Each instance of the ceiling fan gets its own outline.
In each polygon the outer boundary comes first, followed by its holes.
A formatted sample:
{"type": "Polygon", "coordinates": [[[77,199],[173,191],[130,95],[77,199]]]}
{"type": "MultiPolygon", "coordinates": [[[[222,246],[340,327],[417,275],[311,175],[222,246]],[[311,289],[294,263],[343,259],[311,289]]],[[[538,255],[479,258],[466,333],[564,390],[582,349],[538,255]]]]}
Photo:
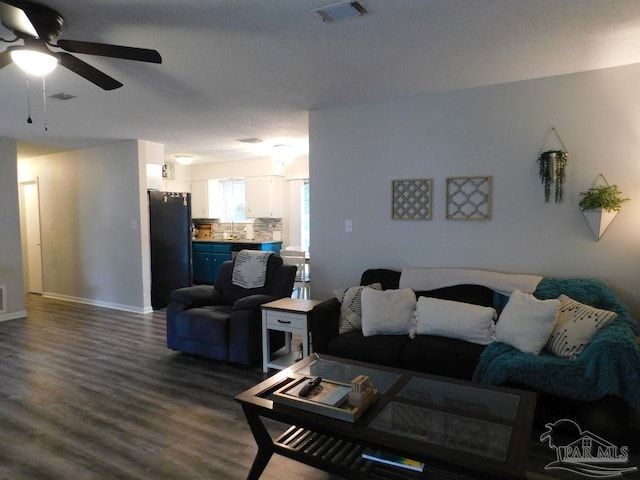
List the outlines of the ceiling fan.
{"type": "MultiPolygon", "coordinates": [[[[94,55],[161,64],[163,59],[156,50],[73,40],[60,39],[53,43],[61,33],[64,19],[58,12],[46,6],[26,0],[0,0],[0,22],[15,34],[17,38],[10,40],[0,39],[8,44],[22,40],[23,45],[10,46],[0,54],[0,69],[13,62],[22,68],[20,56],[24,54],[41,56],[42,61],[52,63],[48,68],[53,69],[57,63],[106,90],[112,90],[120,87],[124,84],[67,52],[94,55]],[[54,52],[49,47],[59,48],[65,51],[54,52]]],[[[34,73],[42,75],[46,73],[34,73]]]]}

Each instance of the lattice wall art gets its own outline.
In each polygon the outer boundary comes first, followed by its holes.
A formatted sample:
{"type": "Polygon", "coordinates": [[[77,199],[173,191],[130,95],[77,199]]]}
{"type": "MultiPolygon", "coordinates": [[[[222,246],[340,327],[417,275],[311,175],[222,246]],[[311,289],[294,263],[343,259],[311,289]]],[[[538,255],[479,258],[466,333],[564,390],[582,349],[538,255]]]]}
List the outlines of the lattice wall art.
{"type": "Polygon", "coordinates": [[[392,219],[397,220],[431,220],[432,212],[432,179],[408,179],[392,180],[392,219]]]}
{"type": "Polygon", "coordinates": [[[447,209],[446,218],[450,220],[490,220],[491,216],[492,177],[488,176],[480,176],[476,177],[451,177],[447,178],[447,209]]]}

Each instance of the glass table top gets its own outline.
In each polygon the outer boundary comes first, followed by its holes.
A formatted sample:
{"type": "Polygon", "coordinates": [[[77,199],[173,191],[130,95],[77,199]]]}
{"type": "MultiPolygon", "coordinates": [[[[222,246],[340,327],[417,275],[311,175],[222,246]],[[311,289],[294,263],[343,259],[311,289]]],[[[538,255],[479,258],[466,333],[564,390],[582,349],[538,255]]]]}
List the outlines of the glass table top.
{"type": "Polygon", "coordinates": [[[501,461],[506,460],[512,433],[512,427],[510,426],[461,415],[453,414],[420,406],[391,401],[383,410],[368,426],[373,429],[383,431],[448,448],[501,461]]]}
{"type": "MultiPolygon", "coordinates": [[[[502,461],[506,459],[513,432],[512,423],[517,416],[520,398],[517,394],[480,388],[444,380],[412,376],[393,398],[371,422],[369,428],[398,435],[495,460],[502,461]]],[[[346,383],[361,374],[369,376],[375,388],[384,394],[403,376],[399,373],[326,359],[320,358],[295,370],[297,374],[316,376],[346,383]]]]}
{"type": "Polygon", "coordinates": [[[468,386],[450,382],[418,377],[412,377],[397,395],[397,398],[417,401],[444,408],[448,410],[458,410],[468,414],[474,414],[484,417],[493,417],[505,420],[514,420],[518,411],[519,395],[497,391],[481,389],[473,386],[468,386]]]}
{"type": "Polygon", "coordinates": [[[359,375],[365,375],[369,377],[374,387],[381,392],[385,392],[400,379],[401,374],[368,367],[319,358],[306,366],[295,370],[295,373],[310,376],[317,376],[338,382],[349,383],[359,375]]]}

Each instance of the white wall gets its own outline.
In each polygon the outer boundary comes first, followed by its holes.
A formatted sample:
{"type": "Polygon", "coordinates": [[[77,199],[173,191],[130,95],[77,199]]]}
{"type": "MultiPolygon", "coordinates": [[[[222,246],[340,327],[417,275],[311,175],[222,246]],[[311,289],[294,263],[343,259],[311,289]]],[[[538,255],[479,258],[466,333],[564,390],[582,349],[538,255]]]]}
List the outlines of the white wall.
{"type": "Polygon", "coordinates": [[[22,263],[18,193],[17,174],[17,154],[16,141],[11,139],[0,139],[0,267],[0,287],[5,287],[5,312],[0,312],[0,321],[24,317],[26,316],[24,300],[24,293],[22,263]]]}
{"type": "Polygon", "coordinates": [[[148,310],[148,268],[144,264],[143,245],[148,245],[148,220],[141,218],[141,213],[147,209],[144,149],[136,139],[104,146],[54,154],[20,161],[20,173],[25,179],[39,177],[42,232],[42,248],[44,279],[44,295],[121,309],[142,312],[148,310]]]}
{"type": "MultiPolygon", "coordinates": [[[[142,292],[142,311],[146,313],[152,311],[151,300],[151,252],[149,206],[147,190],[161,188],[165,185],[162,176],[162,165],[164,161],[164,145],[157,143],[141,140],[137,141],[138,194],[139,216],[139,240],[135,247],[140,253],[140,272],[141,284],[138,290],[142,292]],[[155,170],[154,176],[150,179],[150,168],[155,170]]],[[[135,307],[140,310],[140,305],[135,307]]],[[[135,220],[131,220],[132,225],[135,220]]]]}
{"type": "Polygon", "coordinates": [[[640,318],[640,151],[640,64],[586,73],[315,111],[310,112],[310,188],[313,297],[328,298],[333,289],[357,284],[363,270],[370,267],[437,266],[480,268],[557,276],[594,276],[607,282],[640,318]],[[447,176],[489,175],[493,177],[493,211],[491,221],[445,221],[445,184],[447,176]],[[601,240],[597,242],[578,208],[579,192],[590,188],[600,172],[630,198],[601,240]],[[552,125],[556,128],[570,153],[563,204],[544,203],[543,188],[538,178],[536,158],[552,125]],[[404,178],[434,178],[433,220],[429,221],[391,221],[391,180],[404,178]],[[353,220],[353,233],[345,233],[344,219],[353,220]]]}

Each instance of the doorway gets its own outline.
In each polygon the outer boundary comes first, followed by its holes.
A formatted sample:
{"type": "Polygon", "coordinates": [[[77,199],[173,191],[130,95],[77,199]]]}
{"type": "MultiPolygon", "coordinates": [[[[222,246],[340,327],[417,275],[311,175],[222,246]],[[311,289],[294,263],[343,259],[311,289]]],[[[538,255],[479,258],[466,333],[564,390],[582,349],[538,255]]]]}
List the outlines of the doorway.
{"type": "Polygon", "coordinates": [[[24,243],[26,247],[27,273],[28,284],[27,288],[30,293],[43,294],[42,248],[41,250],[41,232],[38,179],[20,183],[21,187],[24,210],[25,227],[26,239],[24,243]]]}

